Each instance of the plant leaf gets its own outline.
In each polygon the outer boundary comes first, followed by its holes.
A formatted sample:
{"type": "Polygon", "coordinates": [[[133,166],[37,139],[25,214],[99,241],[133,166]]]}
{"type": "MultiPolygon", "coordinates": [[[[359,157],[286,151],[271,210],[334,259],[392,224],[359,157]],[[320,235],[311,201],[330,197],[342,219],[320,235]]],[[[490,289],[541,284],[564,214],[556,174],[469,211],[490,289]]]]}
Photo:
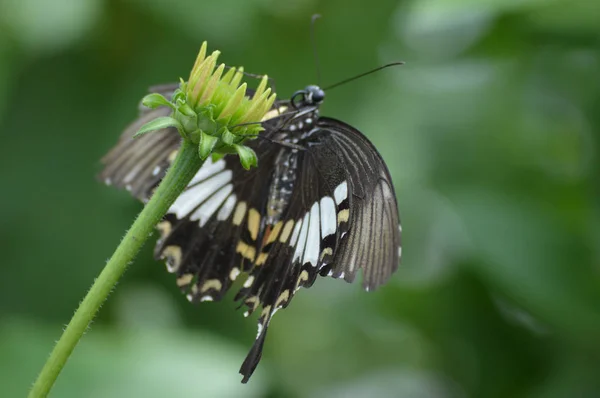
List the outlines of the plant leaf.
{"type": "Polygon", "coordinates": [[[142,105],[149,108],[153,109],[162,106],[166,106],[174,109],[173,104],[162,95],[157,93],[153,93],[145,96],[142,100],[142,105]]]}
{"type": "Polygon", "coordinates": [[[222,129],[221,129],[220,133],[222,142],[227,145],[233,145],[235,137],[226,127],[222,129]]]}
{"type": "Polygon", "coordinates": [[[149,132],[163,129],[171,127],[175,127],[178,131],[182,132],[182,126],[179,121],[171,117],[159,117],[143,125],[134,136],[134,138],[149,132]]]}

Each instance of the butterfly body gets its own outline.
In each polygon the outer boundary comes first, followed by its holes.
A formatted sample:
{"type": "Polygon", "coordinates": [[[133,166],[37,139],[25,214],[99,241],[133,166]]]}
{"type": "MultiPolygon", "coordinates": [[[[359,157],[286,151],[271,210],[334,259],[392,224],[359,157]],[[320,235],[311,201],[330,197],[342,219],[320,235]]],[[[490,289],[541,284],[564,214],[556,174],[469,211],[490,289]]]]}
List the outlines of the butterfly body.
{"type": "MultiPolygon", "coordinates": [[[[191,302],[220,300],[242,272],[249,275],[235,297],[247,307],[246,316],[260,309],[258,336],[240,371],[246,382],[258,364],[270,320],[276,311],[287,306],[299,288],[311,286],[319,275],[353,281],[359,269],[363,269],[363,288],[371,290],[384,283],[397,268],[400,256],[400,226],[395,193],[389,172],[379,153],[362,133],[342,121],[319,116],[319,107],[325,95],[318,86],[310,86],[294,94],[289,101],[277,101],[264,118],[262,138],[246,142],[258,155],[258,167],[245,171],[236,156],[228,156],[214,162],[209,158],[171,207],[158,227],[161,235],[155,250],[155,257],[166,260],[168,270],[177,276],[176,283],[191,302]]],[[[169,129],[131,140],[134,130],[152,118],[168,114],[168,109],[144,111],[139,120],[124,132],[118,144],[103,160],[105,167],[99,178],[117,186],[126,188],[143,201],[147,200],[164,175],[178,148],[179,140],[177,132],[169,129]]],[[[175,87],[163,86],[165,92],[175,87]]]]}

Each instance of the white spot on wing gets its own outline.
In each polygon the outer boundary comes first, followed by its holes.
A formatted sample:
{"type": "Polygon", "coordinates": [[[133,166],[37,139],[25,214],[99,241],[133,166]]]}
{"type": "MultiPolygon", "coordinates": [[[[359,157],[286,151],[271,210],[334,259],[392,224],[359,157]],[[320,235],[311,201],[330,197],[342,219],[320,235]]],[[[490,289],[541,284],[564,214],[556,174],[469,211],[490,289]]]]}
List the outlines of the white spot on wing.
{"type": "Polygon", "coordinates": [[[217,192],[204,203],[191,215],[190,220],[193,221],[199,220],[199,226],[203,227],[209,219],[216,211],[223,202],[228,195],[232,192],[233,188],[233,184],[228,184],[217,192]]]}
{"type": "Polygon", "coordinates": [[[301,228],[303,223],[302,220],[298,220],[295,225],[290,242],[290,246],[294,247],[295,245],[299,235],[300,229],[301,228]]]}
{"type": "Polygon", "coordinates": [[[248,288],[252,286],[252,284],[254,281],[254,276],[249,276],[245,282],[244,282],[243,286],[244,288],[248,288]]]}
{"type": "Polygon", "coordinates": [[[184,217],[206,199],[206,198],[231,180],[232,176],[232,172],[230,170],[226,170],[208,179],[203,182],[192,187],[189,187],[181,194],[170,208],[168,213],[173,213],[180,219],[184,217]]]}
{"type": "Polygon", "coordinates": [[[296,249],[292,261],[293,263],[296,259],[300,259],[303,254],[306,242],[306,239],[308,231],[310,215],[307,213],[304,218],[302,222],[302,226],[296,246],[296,249]]]}
{"type": "Polygon", "coordinates": [[[319,231],[320,227],[319,210],[319,205],[316,201],[311,208],[310,213],[310,224],[308,230],[308,235],[306,240],[305,251],[303,257],[302,264],[310,263],[314,268],[317,264],[320,245],[320,236],[319,231]]]}
{"type": "Polygon", "coordinates": [[[328,196],[326,196],[321,199],[320,204],[321,231],[321,235],[323,238],[329,235],[334,234],[336,230],[337,218],[335,204],[332,198],[328,196]]]}
{"type": "Polygon", "coordinates": [[[225,168],[225,160],[221,159],[214,163],[213,163],[211,158],[209,157],[193,178],[188,185],[188,188],[195,184],[217,173],[225,168]]]}
{"type": "Polygon", "coordinates": [[[223,221],[227,219],[231,214],[235,205],[237,199],[235,194],[231,194],[227,199],[217,215],[217,219],[221,221],[223,221]]]}
{"type": "Polygon", "coordinates": [[[232,281],[236,280],[237,276],[239,276],[240,272],[239,268],[235,267],[230,271],[229,277],[232,281]]]}
{"type": "Polygon", "coordinates": [[[152,174],[153,176],[157,176],[159,173],[161,169],[160,166],[157,165],[153,170],[152,174]]]}
{"type": "Polygon", "coordinates": [[[347,182],[345,181],[339,185],[335,188],[334,193],[335,201],[338,205],[339,204],[347,198],[348,191],[347,186],[347,182]]]}

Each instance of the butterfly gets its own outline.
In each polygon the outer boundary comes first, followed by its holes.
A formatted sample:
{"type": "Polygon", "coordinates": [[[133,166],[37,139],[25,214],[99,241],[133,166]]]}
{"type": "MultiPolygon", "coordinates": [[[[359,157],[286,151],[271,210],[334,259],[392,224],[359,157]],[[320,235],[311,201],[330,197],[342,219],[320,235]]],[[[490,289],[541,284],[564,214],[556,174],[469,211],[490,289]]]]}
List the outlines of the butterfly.
{"type": "MultiPolygon", "coordinates": [[[[258,155],[258,166],[248,171],[242,168],[237,157],[229,156],[213,161],[209,157],[157,226],[160,236],[155,249],[155,258],[166,260],[167,271],[176,274],[176,283],[191,302],[219,301],[242,273],[249,275],[234,298],[247,308],[246,317],[259,309],[257,337],[240,369],[245,384],[259,363],[270,320],[278,309],[287,307],[298,289],[311,287],[318,276],[328,276],[352,282],[360,269],[363,274],[363,289],[373,290],[388,280],[398,267],[401,254],[401,229],[395,192],[389,170],[375,147],[360,131],[342,121],[318,115],[325,96],[324,90],[312,85],[296,92],[289,100],[276,101],[262,121],[263,131],[260,138],[246,142],[258,155]]],[[[133,134],[148,121],[171,113],[169,108],[141,109],[139,118],[124,131],[117,144],[102,160],[104,167],[98,177],[107,184],[126,189],[135,197],[146,202],[163,177],[178,151],[181,136],[172,128],[132,139],[133,134]]],[[[164,85],[149,89],[168,96],[178,85],[164,85]]]]}

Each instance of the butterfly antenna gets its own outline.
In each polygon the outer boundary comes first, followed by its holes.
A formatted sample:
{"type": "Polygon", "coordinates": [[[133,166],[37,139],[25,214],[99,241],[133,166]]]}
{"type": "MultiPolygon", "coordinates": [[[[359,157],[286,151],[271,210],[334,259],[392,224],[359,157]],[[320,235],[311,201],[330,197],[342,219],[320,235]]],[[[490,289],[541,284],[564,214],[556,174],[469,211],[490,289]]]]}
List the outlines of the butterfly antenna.
{"type": "Polygon", "coordinates": [[[317,48],[316,41],[315,28],[316,20],[322,17],[320,14],[314,14],[311,18],[311,23],[310,32],[311,42],[313,49],[313,54],[315,63],[317,82],[319,85],[321,81],[320,69],[320,65],[317,48]]]}
{"type": "Polygon", "coordinates": [[[368,71],[333,84],[324,88],[323,90],[329,90],[331,89],[350,82],[368,75],[393,66],[397,66],[404,65],[404,62],[394,62],[387,64],[368,71]]]}

